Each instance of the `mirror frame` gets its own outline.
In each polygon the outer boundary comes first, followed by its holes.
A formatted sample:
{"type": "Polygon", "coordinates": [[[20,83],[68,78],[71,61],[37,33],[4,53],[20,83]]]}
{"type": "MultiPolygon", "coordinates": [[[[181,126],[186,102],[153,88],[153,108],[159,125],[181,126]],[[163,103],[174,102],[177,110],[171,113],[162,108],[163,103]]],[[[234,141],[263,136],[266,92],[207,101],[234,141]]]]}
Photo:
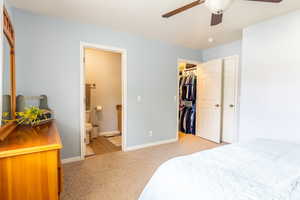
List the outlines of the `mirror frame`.
{"type": "MultiPolygon", "coordinates": [[[[12,22],[9,16],[9,14],[6,8],[4,6],[3,8],[3,32],[8,41],[8,42],[10,46],[10,81],[11,87],[10,91],[11,99],[10,97],[11,105],[11,114],[13,121],[16,117],[15,113],[16,111],[16,93],[15,66],[15,34],[12,22]]],[[[0,141],[4,140],[14,129],[16,126],[16,124],[12,122],[4,125],[5,126],[0,127],[0,141]]]]}

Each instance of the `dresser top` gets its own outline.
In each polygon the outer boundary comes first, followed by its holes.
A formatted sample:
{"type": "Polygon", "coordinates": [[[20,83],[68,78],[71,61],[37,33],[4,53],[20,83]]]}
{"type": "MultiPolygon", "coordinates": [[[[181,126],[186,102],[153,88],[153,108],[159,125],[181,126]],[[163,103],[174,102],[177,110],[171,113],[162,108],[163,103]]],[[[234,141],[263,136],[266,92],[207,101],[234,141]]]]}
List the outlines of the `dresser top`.
{"type": "Polygon", "coordinates": [[[15,129],[4,141],[0,141],[0,158],[15,156],[25,154],[33,153],[58,149],[62,148],[61,140],[55,122],[50,122],[50,123],[33,128],[25,126],[20,126],[15,129]]]}

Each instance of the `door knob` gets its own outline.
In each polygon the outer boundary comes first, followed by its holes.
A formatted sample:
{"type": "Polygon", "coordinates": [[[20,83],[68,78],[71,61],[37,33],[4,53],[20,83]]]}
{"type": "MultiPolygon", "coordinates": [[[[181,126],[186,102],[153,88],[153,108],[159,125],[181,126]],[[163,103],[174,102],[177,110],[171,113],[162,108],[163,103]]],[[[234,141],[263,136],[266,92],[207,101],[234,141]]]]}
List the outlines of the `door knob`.
{"type": "Polygon", "coordinates": [[[232,104],[230,104],[229,107],[233,108],[235,106],[232,104]]]}
{"type": "Polygon", "coordinates": [[[220,104],[216,104],[215,107],[220,107],[220,104]]]}

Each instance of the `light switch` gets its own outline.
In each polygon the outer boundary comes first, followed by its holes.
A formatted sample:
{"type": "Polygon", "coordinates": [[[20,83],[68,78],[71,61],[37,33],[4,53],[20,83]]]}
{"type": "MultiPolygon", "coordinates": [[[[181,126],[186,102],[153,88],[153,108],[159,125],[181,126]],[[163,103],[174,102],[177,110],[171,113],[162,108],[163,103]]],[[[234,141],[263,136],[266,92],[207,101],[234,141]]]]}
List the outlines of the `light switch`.
{"type": "Polygon", "coordinates": [[[152,137],[153,135],[153,131],[151,129],[149,132],[149,137],[152,137]]]}
{"type": "Polygon", "coordinates": [[[174,96],[174,102],[177,102],[177,96],[174,96]]]}
{"type": "Polygon", "coordinates": [[[142,97],[141,96],[137,96],[137,102],[141,102],[142,101],[142,97]]]}

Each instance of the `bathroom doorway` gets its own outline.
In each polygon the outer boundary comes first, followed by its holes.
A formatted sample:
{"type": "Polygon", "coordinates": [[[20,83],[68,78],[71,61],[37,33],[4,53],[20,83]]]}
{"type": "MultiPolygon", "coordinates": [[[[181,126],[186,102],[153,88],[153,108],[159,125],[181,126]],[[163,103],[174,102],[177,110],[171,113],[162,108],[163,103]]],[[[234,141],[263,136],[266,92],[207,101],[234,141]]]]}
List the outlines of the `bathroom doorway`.
{"type": "Polygon", "coordinates": [[[116,49],[112,48],[82,43],[81,48],[82,61],[81,66],[81,112],[81,148],[82,150],[81,155],[82,159],[93,156],[124,150],[126,143],[125,139],[126,129],[124,121],[125,121],[125,96],[126,92],[124,75],[126,54],[125,50],[116,49]]]}

